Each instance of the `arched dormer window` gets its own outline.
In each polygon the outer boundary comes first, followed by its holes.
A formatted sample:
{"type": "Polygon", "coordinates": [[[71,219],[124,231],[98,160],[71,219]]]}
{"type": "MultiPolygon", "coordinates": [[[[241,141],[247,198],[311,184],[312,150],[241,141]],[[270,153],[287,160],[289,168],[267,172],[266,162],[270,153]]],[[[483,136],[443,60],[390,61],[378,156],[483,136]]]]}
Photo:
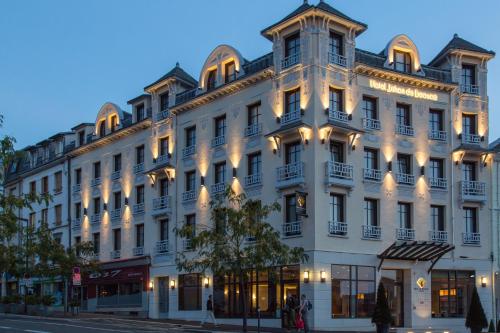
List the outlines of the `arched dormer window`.
{"type": "Polygon", "coordinates": [[[390,68],[405,73],[422,75],[423,73],[421,66],[420,57],[417,47],[409,37],[405,35],[398,35],[391,40],[387,45],[384,52],[386,59],[385,67],[390,68]]]}
{"type": "Polygon", "coordinates": [[[216,87],[217,69],[213,69],[208,72],[206,85],[207,91],[210,90],[214,89],[216,87]]]}
{"type": "Polygon", "coordinates": [[[117,130],[118,124],[118,120],[117,115],[112,115],[110,119],[110,128],[111,132],[115,132],[117,130]]]}
{"type": "Polygon", "coordinates": [[[99,123],[99,129],[98,133],[99,137],[104,137],[106,134],[106,122],[105,120],[101,120],[99,123]]]}
{"type": "Polygon", "coordinates": [[[207,91],[214,89],[219,85],[232,82],[237,79],[237,78],[243,70],[242,67],[244,60],[240,53],[232,47],[227,45],[220,45],[213,50],[208,57],[203,66],[200,75],[199,84],[200,82],[200,89],[207,91]]]}
{"type": "Polygon", "coordinates": [[[236,72],[235,63],[233,59],[225,64],[225,83],[228,83],[234,81],[236,78],[236,72]]]}
{"type": "Polygon", "coordinates": [[[395,70],[408,73],[411,73],[411,57],[410,53],[398,50],[394,50],[394,58],[393,65],[395,70]]]}
{"type": "Polygon", "coordinates": [[[119,129],[124,117],[123,112],[116,104],[107,102],[102,106],[97,115],[95,123],[95,129],[93,134],[96,136],[101,137],[105,136],[108,133],[114,132],[119,129]]]}

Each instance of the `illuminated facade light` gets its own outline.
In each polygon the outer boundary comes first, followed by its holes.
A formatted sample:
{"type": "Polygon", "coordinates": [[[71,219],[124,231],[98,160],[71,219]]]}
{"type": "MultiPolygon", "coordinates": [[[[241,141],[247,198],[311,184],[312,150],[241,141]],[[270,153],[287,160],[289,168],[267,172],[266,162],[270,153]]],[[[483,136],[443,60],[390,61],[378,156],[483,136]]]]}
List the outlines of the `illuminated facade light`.
{"type": "Polygon", "coordinates": [[[206,177],[202,176],[200,178],[200,183],[201,187],[204,187],[205,185],[205,178],[206,177]]]}
{"type": "Polygon", "coordinates": [[[209,284],[210,280],[208,277],[205,277],[203,283],[205,288],[209,288],[209,284]]]}
{"type": "Polygon", "coordinates": [[[326,279],[326,273],[325,271],[321,271],[320,274],[320,281],[323,283],[325,283],[326,279]]]}
{"type": "Polygon", "coordinates": [[[309,271],[308,272],[307,270],[303,272],[303,282],[305,283],[309,283],[310,278],[309,271]]]}
{"type": "Polygon", "coordinates": [[[173,279],[171,279],[170,282],[170,289],[174,290],[176,286],[176,281],[173,279]]]}
{"type": "Polygon", "coordinates": [[[388,172],[392,172],[392,161],[388,161],[387,164],[387,170],[388,172]]]}
{"type": "Polygon", "coordinates": [[[233,179],[237,178],[237,168],[235,167],[233,167],[232,171],[232,175],[233,179]]]}

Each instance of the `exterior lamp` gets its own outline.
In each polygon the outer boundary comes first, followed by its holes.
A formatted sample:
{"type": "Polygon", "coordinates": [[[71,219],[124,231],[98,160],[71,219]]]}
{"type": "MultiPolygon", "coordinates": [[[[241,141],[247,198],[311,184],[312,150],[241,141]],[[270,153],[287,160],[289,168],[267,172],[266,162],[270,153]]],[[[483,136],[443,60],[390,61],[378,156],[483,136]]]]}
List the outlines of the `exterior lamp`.
{"type": "Polygon", "coordinates": [[[303,273],[303,277],[304,283],[309,283],[309,271],[304,271],[303,273]]]}
{"type": "Polygon", "coordinates": [[[106,211],[107,211],[108,208],[107,203],[103,203],[103,210],[106,211]]]}
{"type": "Polygon", "coordinates": [[[387,164],[387,168],[388,172],[392,172],[392,161],[388,161],[387,164]]]}
{"type": "Polygon", "coordinates": [[[124,202],[125,206],[128,206],[129,204],[129,198],[127,197],[125,197],[124,202]]]}
{"type": "Polygon", "coordinates": [[[203,176],[201,176],[200,181],[201,186],[204,187],[205,185],[205,177],[203,176]]]}
{"type": "Polygon", "coordinates": [[[279,124],[281,121],[281,117],[277,116],[279,117],[276,117],[276,122],[279,124]]]}
{"type": "Polygon", "coordinates": [[[86,216],[88,215],[88,211],[87,208],[84,208],[83,211],[83,215],[86,216]]]}
{"type": "Polygon", "coordinates": [[[209,288],[209,278],[207,277],[205,277],[203,283],[204,283],[204,287],[207,288],[209,288]]]}
{"type": "Polygon", "coordinates": [[[176,284],[174,279],[170,280],[170,289],[174,290],[175,288],[175,286],[176,284]]]}
{"type": "Polygon", "coordinates": [[[326,279],[326,273],[325,271],[321,271],[320,274],[320,281],[323,283],[325,283],[326,279]]]}
{"type": "Polygon", "coordinates": [[[484,287],[482,288],[486,287],[487,283],[487,278],[484,276],[482,276],[481,279],[481,287],[484,287]]]}
{"type": "Polygon", "coordinates": [[[329,113],[329,108],[325,108],[324,112],[326,112],[324,113],[328,115],[329,113]]]}
{"type": "Polygon", "coordinates": [[[155,281],[151,280],[149,282],[149,290],[152,291],[153,291],[154,287],[154,282],[155,281]]]}
{"type": "Polygon", "coordinates": [[[235,167],[233,167],[232,171],[232,175],[233,179],[236,179],[237,177],[237,168],[235,167]]]}
{"type": "Polygon", "coordinates": [[[425,166],[421,166],[420,169],[420,175],[423,176],[425,175],[425,166]]]}

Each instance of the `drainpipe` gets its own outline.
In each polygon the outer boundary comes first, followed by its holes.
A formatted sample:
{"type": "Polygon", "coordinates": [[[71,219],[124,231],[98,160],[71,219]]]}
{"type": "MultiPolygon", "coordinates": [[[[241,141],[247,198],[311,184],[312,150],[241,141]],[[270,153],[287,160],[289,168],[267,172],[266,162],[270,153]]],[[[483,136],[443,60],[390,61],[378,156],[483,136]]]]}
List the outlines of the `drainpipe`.
{"type": "MultiPolygon", "coordinates": [[[[71,209],[71,157],[67,157],[67,191],[66,189],[67,195],[67,206],[68,238],[68,249],[71,249],[72,230],[71,209]]],[[[68,290],[66,289],[68,284],[66,277],[65,278],[65,287],[66,291],[64,297],[64,313],[68,312],[67,311],[68,305],[68,290]]],[[[71,295],[73,291],[71,289],[71,295]]]]}
{"type": "MultiPolygon", "coordinates": [[[[454,183],[455,185],[454,176],[455,172],[454,171],[455,167],[453,159],[453,154],[450,162],[452,162],[451,167],[451,174],[450,189],[451,193],[450,197],[451,215],[451,222],[450,226],[451,238],[451,244],[455,246],[455,236],[454,232],[455,228],[454,229],[455,223],[455,211],[454,194],[455,188],[454,183]]],[[[455,116],[454,107],[454,93],[456,92],[456,88],[450,95],[450,108],[451,112],[450,116],[449,123],[451,142],[451,150],[453,150],[455,138],[455,134],[453,124],[453,117],[455,116]]],[[[451,255],[452,261],[455,261],[455,252],[452,250],[451,255]]]]}

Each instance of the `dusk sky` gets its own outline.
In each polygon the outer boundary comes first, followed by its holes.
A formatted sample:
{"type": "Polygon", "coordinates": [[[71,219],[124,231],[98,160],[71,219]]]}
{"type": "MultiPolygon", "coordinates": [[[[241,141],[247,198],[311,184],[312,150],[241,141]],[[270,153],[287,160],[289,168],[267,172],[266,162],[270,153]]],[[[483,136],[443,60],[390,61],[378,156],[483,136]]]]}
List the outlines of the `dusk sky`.
{"type": "MultiPolygon", "coordinates": [[[[125,110],[131,111],[126,101],[142,93],[143,87],[157,79],[173,67],[177,61],[196,79],[208,54],[219,44],[229,44],[239,50],[246,59],[253,59],[271,51],[271,43],[260,35],[261,30],[284,17],[300,5],[303,0],[210,0],[151,0],[147,1],[117,0],[96,0],[74,1],[61,0],[33,1],[18,0],[0,2],[0,98],[2,102],[0,113],[4,115],[4,128],[1,133],[16,136],[19,148],[36,143],[58,132],[65,131],[82,122],[93,122],[101,105],[108,101],[114,102],[125,110]]],[[[417,44],[423,63],[427,63],[445,46],[455,33],[479,46],[496,51],[500,58],[500,0],[483,0],[475,2],[479,8],[471,7],[471,0],[418,0],[412,1],[390,0],[326,0],[329,4],[355,19],[368,24],[368,30],[357,39],[357,47],[375,52],[381,51],[393,36],[405,33],[417,44]]],[[[500,63],[497,58],[489,62],[490,141],[500,137],[500,63]]],[[[320,0],[310,0],[315,5],[320,0]]]]}

